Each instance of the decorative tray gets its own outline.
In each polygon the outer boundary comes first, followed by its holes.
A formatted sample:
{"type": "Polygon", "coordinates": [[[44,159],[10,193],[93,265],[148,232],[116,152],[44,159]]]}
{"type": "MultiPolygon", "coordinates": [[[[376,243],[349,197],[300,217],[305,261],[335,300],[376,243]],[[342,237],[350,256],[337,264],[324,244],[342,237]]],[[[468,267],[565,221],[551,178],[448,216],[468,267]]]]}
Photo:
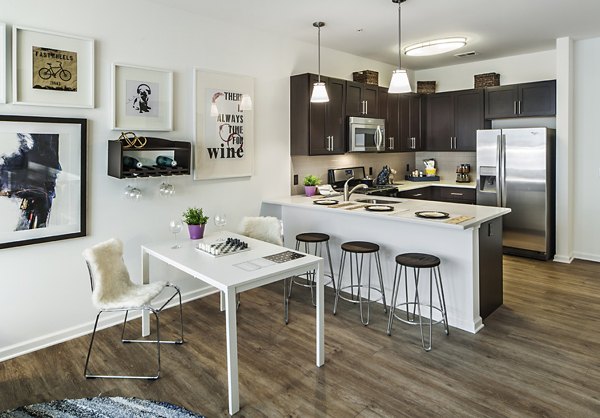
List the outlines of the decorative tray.
{"type": "Polygon", "coordinates": [[[416,182],[435,181],[440,181],[440,177],[438,176],[427,176],[419,177],[405,176],[405,180],[410,181],[416,182]]]}
{"type": "Polygon", "coordinates": [[[387,205],[377,204],[375,205],[371,205],[365,206],[365,210],[375,212],[386,212],[393,211],[395,207],[387,205]]]}
{"type": "Polygon", "coordinates": [[[449,218],[449,214],[445,212],[437,211],[418,211],[414,214],[418,217],[430,219],[444,219],[449,218]]]}
{"type": "Polygon", "coordinates": [[[322,205],[335,205],[339,203],[338,200],[332,199],[317,199],[313,201],[313,204],[322,205]]]}

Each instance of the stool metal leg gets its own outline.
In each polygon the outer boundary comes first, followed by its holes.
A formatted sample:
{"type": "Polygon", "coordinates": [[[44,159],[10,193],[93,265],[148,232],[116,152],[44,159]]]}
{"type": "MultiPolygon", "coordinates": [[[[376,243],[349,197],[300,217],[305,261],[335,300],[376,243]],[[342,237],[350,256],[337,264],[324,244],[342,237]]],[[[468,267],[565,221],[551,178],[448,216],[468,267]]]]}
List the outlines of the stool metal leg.
{"type": "Polygon", "coordinates": [[[384,308],[384,313],[387,313],[387,307],[384,288],[382,271],[380,257],[378,252],[375,253],[377,271],[378,271],[380,289],[381,289],[382,300],[384,308]]]}
{"type": "Polygon", "coordinates": [[[442,317],[445,331],[446,335],[449,335],[449,328],[447,316],[447,313],[443,288],[439,266],[437,266],[434,271],[434,275],[436,283],[436,287],[440,304],[441,312],[442,310],[442,317]],[[438,285],[439,282],[439,287],[438,285]]]}
{"type": "Polygon", "coordinates": [[[329,241],[326,241],[326,248],[328,260],[331,276],[331,280],[333,287],[334,293],[336,290],[336,285],[334,275],[334,270],[333,270],[331,254],[330,252],[329,241]]]}
{"type": "Polygon", "coordinates": [[[371,257],[369,254],[369,273],[367,289],[367,318],[365,323],[363,312],[363,306],[361,290],[362,290],[362,272],[364,261],[364,254],[361,254],[360,271],[358,264],[358,254],[355,254],[357,267],[357,289],[359,305],[361,323],[365,326],[369,324],[370,316],[370,296],[371,266],[371,257]]]}
{"type": "Polygon", "coordinates": [[[396,265],[394,275],[394,280],[392,288],[392,292],[390,310],[388,322],[387,331],[388,336],[391,336],[391,332],[397,298],[399,292],[399,288],[402,271],[402,269],[397,263],[396,265]],[[400,274],[400,277],[397,275],[400,274]]]}
{"type": "Polygon", "coordinates": [[[336,293],[334,301],[333,314],[335,315],[336,313],[340,290],[342,285],[341,281],[343,276],[346,256],[346,251],[342,251],[342,254],[340,263],[340,267],[338,275],[338,284],[336,289],[336,293]]]}

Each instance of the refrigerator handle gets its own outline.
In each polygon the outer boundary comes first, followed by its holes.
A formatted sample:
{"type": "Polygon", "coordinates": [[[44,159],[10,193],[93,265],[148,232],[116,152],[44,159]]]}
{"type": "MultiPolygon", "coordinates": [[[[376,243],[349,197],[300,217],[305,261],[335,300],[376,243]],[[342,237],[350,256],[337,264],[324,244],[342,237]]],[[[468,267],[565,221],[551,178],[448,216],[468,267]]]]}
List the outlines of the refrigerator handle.
{"type": "Polygon", "coordinates": [[[502,175],[503,174],[501,169],[503,162],[503,135],[499,134],[497,137],[496,154],[496,197],[497,199],[496,206],[501,207],[502,205],[503,186],[502,175]]]}
{"type": "Polygon", "coordinates": [[[500,177],[501,181],[500,185],[501,191],[501,201],[499,206],[506,207],[507,198],[506,181],[506,135],[502,134],[500,137],[501,148],[500,155],[500,177]]]}

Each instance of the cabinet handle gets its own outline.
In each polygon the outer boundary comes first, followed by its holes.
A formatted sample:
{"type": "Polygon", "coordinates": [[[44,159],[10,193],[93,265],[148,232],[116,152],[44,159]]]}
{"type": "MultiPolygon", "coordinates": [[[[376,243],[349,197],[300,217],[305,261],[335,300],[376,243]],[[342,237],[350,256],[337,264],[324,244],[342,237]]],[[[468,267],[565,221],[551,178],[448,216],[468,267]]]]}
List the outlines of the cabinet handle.
{"type": "Polygon", "coordinates": [[[521,102],[519,99],[518,104],[518,114],[520,115],[522,113],[521,108],[521,102]]]}
{"type": "Polygon", "coordinates": [[[394,142],[394,138],[392,137],[387,138],[389,139],[389,150],[393,150],[394,148],[393,144],[394,142]]]}
{"type": "Polygon", "coordinates": [[[517,107],[517,101],[512,102],[514,103],[514,109],[513,113],[516,115],[518,114],[517,107]]]}
{"type": "Polygon", "coordinates": [[[368,114],[368,102],[369,101],[365,100],[365,114],[368,114]]]}
{"type": "Polygon", "coordinates": [[[365,100],[361,101],[361,114],[363,114],[364,116],[365,112],[365,101],[363,101],[365,100]]]}
{"type": "Polygon", "coordinates": [[[454,140],[454,148],[456,151],[457,147],[457,138],[455,135],[454,140]]]}
{"type": "Polygon", "coordinates": [[[455,196],[463,196],[463,193],[453,192],[451,192],[450,195],[455,196]]]}
{"type": "Polygon", "coordinates": [[[451,135],[450,140],[450,148],[452,151],[453,147],[453,138],[451,135]]]}
{"type": "Polygon", "coordinates": [[[328,150],[333,151],[334,151],[334,137],[332,136],[329,137],[330,149],[328,150]]]}
{"type": "Polygon", "coordinates": [[[422,193],[419,193],[411,195],[414,197],[418,197],[424,195],[422,193]]]}

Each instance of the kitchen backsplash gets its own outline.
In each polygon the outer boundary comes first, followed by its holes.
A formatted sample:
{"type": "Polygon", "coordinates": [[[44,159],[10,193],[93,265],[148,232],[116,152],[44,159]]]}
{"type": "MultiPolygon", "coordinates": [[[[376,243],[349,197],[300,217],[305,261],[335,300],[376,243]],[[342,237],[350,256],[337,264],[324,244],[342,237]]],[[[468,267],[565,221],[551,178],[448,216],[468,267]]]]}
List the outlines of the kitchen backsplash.
{"type": "Polygon", "coordinates": [[[291,195],[304,194],[303,180],[309,173],[318,176],[323,184],[327,184],[327,170],[331,168],[339,168],[359,166],[364,166],[367,174],[369,174],[369,167],[372,167],[373,173],[371,177],[375,178],[385,164],[396,170],[395,180],[403,180],[406,172],[406,164],[410,165],[411,169],[414,168],[414,153],[391,153],[387,154],[369,153],[348,153],[343,155],[321,156],[291,156],[291,176],[292,180],[291,191],[291,195]],[[298,174],[298,185],[293,186],[293,176],[298,174]]]}

